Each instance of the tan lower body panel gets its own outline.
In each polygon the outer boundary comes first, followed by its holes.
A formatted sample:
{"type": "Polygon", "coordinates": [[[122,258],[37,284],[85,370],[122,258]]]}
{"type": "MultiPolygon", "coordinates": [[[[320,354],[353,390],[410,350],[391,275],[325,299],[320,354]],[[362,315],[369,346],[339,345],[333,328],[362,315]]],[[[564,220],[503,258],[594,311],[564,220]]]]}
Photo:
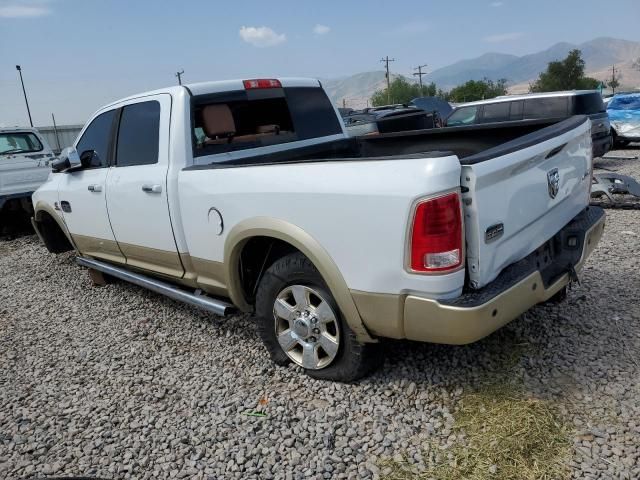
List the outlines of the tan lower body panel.
{"type": "Polygon", "coordinates": [[[180,255],[176,252],[166,251],[158,249],[123,243],[118,243],[119,247],[126,258],[127,265],[145,270],[156,272],[170,277],[183,278],[184,270],[180,259],[180,255]]]}
{"type": "MultiPolygon", "coordinates": [[[[569,283],[569,275],[565,274],[545,289],[541,274],[536,271],[486,303],[472,307],[462,307],[440,303],[436,300],[410,295],[391,295],[352,291],[353,298],[366,326],[373,332],[381,336],[447,344],[467,344],[481,339],[513,320],[532,307],[549,299],[569,283]]],[[[604,217],[586,232],[580,261],[573,267],[579,272],[601,238],[604,228],[604,217]]]]}
{"type": "Polygon", "coordinates": [[[155,273],[159,276],[193,288],[201,288],[208,293],[220,296],[227,296],[228,292],[225,280],[226,271],[223,263],[189,256],[189,254],[172,252],[146,247],[80,235],[72,235],[80,253],[87,256],[106,260],[113,263],[125,264],[136,270],[155,273]]]}
{"type": "Polygon", "coordinates": [[[195,257],[190,257],[190,259],[198,286],[210,294],[217,295],[227,296],[228,292],[226,278],[226,271],[224,263],[195,257]]]}
{"type": "Polygon", "coordinates": [[[78,251],[84,255],[103,259],[115,263],[123,264],[126,263],[125,259],[116,241],[108,240],[76,234],[71,234],[78,251]]]}

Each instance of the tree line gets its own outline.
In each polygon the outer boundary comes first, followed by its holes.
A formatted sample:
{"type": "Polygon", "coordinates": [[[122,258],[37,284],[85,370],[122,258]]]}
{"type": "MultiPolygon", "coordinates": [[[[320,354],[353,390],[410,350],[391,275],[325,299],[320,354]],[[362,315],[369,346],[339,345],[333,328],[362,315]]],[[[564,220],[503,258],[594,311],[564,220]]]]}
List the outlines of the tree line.
{"type": "MultiPolygon", "coordinates": [[[[389,99],[396,104],[405,104],[417,97],[430,96],[442,98],[450,102],[457,103],[488,99],[507,94],[507,79],[492,80],[485,78],[481,80],[471,80],[448,91],[438,88],[434,82],[422,86],[410,82],[403,77],[396,77],[390,84],[388,93],[386,88],[374,92],[370,100],[373,106],[387,105],[389,99]]],[[[565,59],[550,62],[547,67],[529,87],[530,93],[580,89],[598,89],[603,82],[593,78],[585,76],[585,64],[580,50],[574,48],[565,59]]],[[[619,78],[613,77],[607,84],[614,89],[619,86],[619,78]]]]}

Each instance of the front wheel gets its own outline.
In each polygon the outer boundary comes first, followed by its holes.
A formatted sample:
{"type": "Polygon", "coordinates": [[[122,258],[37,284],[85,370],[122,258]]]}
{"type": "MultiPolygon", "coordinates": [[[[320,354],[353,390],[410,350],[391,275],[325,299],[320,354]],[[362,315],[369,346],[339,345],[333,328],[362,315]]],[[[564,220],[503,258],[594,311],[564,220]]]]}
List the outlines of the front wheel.
{"type": "Polygon", "coordinates": [[[369,373],[379,362],[380,356],[375,354],[378,345],[360,343],[341,316],[336,302],[315,266],[302,253],[294,253],[281,258],[268,268],[260,282],[256,298],[256,310],[260,336],[273,361],[280,366],[293,362],[302,367],[308,375],[315,378],[345,382],[353,381],[369,373]]]}

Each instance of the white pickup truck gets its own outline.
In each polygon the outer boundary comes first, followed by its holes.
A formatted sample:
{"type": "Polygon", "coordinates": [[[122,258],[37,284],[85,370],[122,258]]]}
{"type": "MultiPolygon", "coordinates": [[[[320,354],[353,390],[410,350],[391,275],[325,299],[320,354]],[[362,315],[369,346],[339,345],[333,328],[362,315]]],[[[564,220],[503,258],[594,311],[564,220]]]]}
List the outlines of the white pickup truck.
{"type": "Polygon", "coordinates": [[[4,226],[12,222],[12,216],[23,214],[26,220],[32,213],[31,195],[38,187],[45,182],[51,171],[50,163],[54,160],[53,152],[41,134],[34,128],[0,128],[0,232],[4,226]]]}
{"type": "Polygon", "coordinates": [[[341,119],[317,80],[284,78],[211,82],[173,87],[134,96],[103,107],[88,121],[75,144],[53,165],[56,173],[33,195],[35,228],[51,253],[76,249],[79,264],[223,315],[235,309],[255,313],[258,333],[276,364],[294,362],[315,378],[350,381],[365,374],[381,361],[376,344],[385,337],[461,345],[483,338],[538,303],[560,296],[598,243],[604,227],[604,211],[589,207],[592,165],[590,119],[577,116],[553,125],[533,121],[404,132],[357,138],[346,137],[341,119]]]}

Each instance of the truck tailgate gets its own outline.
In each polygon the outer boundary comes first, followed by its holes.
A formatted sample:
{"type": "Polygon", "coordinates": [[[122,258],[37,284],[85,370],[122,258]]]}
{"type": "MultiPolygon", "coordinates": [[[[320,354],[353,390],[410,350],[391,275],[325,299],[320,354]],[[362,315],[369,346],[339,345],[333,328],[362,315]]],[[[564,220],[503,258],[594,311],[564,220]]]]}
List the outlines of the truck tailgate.
{"type": "Polygon", "coordinates": [[[590,120],[580,115],[462,160],[461,179],[465,225],[467,266],[471,288],[481,288],[496,278],[504,268],[528,255],[552,237],[588,205],[591,183],[592,158],[590,120]]]}

